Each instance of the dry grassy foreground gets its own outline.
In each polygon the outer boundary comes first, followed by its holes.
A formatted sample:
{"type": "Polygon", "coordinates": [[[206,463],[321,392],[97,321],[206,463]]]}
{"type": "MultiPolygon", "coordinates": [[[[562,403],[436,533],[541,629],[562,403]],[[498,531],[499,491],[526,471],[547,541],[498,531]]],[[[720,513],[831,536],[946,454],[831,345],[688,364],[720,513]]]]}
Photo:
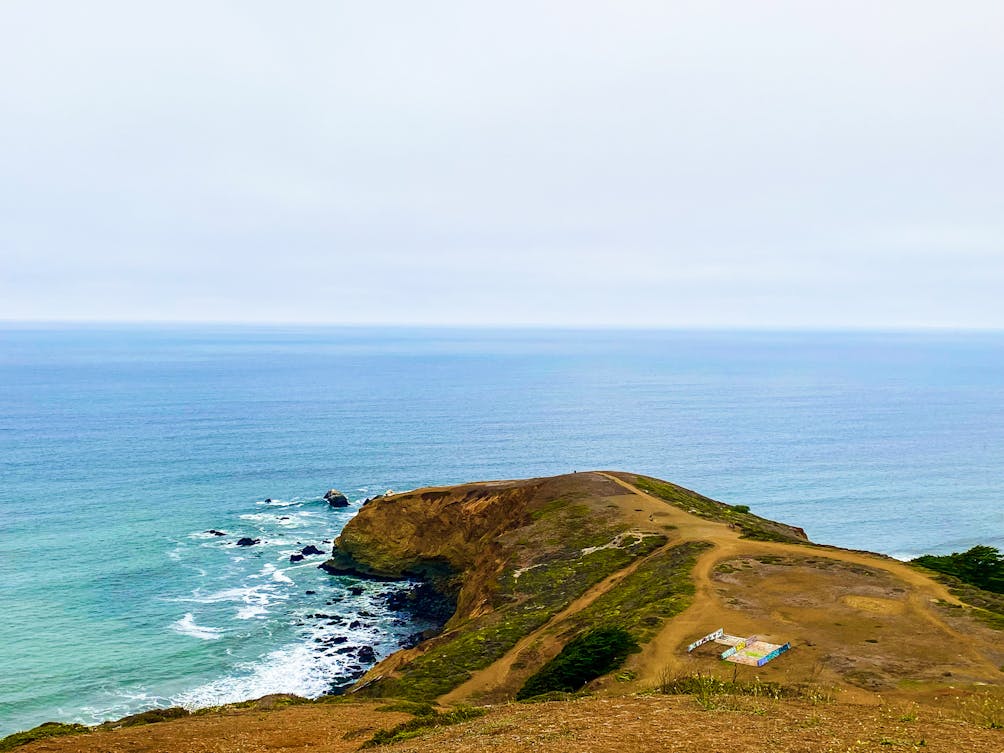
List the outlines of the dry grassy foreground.
{"type": "MultiPolygon", "coordinates": [[[[654,751],[699,751],[706,753],[862,753],[869,751],[928,751],[932,753],[1004,753],[1004,731],[959,718],[966,705],[941,708],[901,704],[861,706],[838,703],[811,704],[760,699],[731,699],[723,708],[704,710],[693,697],[649,695],[496,706],[484,717],[452,727],[442,728],[382,749],[396,753],[451,753],[465,751],[547,751],[557,753],[628,753],[654,751]]],[[[40,742],[20,748],[24,753],[44,751],[67,753],[197,753],[332,753],[356,750],[376,729],[390,727],[410,717],[402,713],[377,712],[375,703],[303,705],[269,712],[247,711],[210,715],[145,726],[40,742]]]]}

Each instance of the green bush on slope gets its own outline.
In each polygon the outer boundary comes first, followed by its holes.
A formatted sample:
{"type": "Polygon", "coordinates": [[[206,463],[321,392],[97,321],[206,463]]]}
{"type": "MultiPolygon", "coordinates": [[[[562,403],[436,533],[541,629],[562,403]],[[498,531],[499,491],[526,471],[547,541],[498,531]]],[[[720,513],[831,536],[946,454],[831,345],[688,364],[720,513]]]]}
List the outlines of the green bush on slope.
{"type": "Polygon", "coordinates": [[[588,682],[619,667],[629,655],[639,649],[638,643],[632,635],[619,627],[601,627],[592,630],[570,641],[557,656],[542,667],[537,673],[530,677],[515,697],[520,700],[555,691],[573,692],[579,689],[588,682]]]}
{"type": "Polygon", "coordinates": [[[964,582],[993,593],[1004,594],[1004,556],[994,547],[980,545],[974,547],[963,553],[954,553],[942,556],[926,555],[913,559],[911,563],[945,574],[953,576],[964,582]]]}

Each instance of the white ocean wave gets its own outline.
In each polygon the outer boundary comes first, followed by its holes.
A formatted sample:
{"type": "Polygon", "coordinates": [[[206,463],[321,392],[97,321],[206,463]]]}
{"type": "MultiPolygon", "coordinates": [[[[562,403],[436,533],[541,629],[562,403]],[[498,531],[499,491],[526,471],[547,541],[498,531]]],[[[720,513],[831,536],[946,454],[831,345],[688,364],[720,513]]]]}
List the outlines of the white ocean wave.
{"type": "Polygon", "coordinates": [[[194,615],[191,613],[186,613],[184,617],[171,624],[172,629],[181,634],[186,635],[204,640],[217,640],[223,637],[223,629],[197,625],[194,620],[194,615]]]}
{"type": "Polygon", "coordinates": [[[258,662],[239,665],[238,671],[229,676],[223,677],[177,695],[172,699],[173,703],[192,709],[237,702],[276,693],[291,693],[310,698],[318,697],[329,691],[334,682],[343,678],[351,660],[343,655],[325,655],[304,644],[292,644],[271,652],[258,662]]]}
{"type": "Polygon", "coordinates": [[[286,507],[295,506],[301,504],[300,499],[287,500],[268,499],[256,502],[256,504],[260,506],[277,507],[286,507]]]}
{"type": "Polygon", "coordinates": [[[260,618],[266,616],[269,612],[265,605],[259,604],[249,604],[237,610],[236,615],[236,619],[245,620],[260,618]]]}

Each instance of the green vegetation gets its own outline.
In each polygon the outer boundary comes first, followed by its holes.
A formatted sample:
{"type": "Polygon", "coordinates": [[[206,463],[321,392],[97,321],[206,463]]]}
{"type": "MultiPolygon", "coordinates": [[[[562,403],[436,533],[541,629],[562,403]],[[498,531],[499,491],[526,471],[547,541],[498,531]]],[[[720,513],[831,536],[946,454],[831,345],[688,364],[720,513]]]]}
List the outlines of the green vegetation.
{"type": "Polygon", "coordinates": [[[92,728],[79,724],[66,724],[55,722],[47,722],[30,730],[15,733],[0,740],[0,751],[6,751],[39,740],[47,738],[90,732],[92,728]]]}
{"type": "Polygon", "coordinates": [[[398,701],[377,707],[375,710],[381,712],[397,712],[408,713],[417,716],[425,716],[437,713],[434,707],[431,703],[425,703],[409,701],[398,701]]]}
{"type": "Polygon", "coordinates": [[[508,534],[516,552],[512,562],[526,563],[524,567],[509,565],[496,580],[490,596],[494,610],[431,640],[426,651],[399,670],[399,676],[380,679],[361,691],[365,695],[405,698],[414,701],[427,701],[446,693],[469,679],[472,674],[499,659],[521,639],[539,628],[588,589],[608,576],[665,545],[667,538],[659,534],[631,536],[626,523],[611,514],[592,510],[579,502],[580,496],[566,495],[558,500],[552,500],[532,511],[533,523],[508,534]]]}
{"type": "Polygon", "coordinates": [[[649,640],[658,630],[663,621],[680,613],[691,603],[696,588],[689,577],[699,554],[712,546],[706,542],[688,542],[670,548],[651,557],[609,591],[570,619],[579,628],[599,624],[613,625],[633,633],[642,642],[649,640]]]}
{"type": "Polygon", "coordinates": [[[423,714],[387,730],[381,730],[374,734],[372,738],[364,743],[361,747],[365,749],[391,744],[416,737],[434,728],[462,723],[482,716],[486,713],[486,709],[466,707],[460,707],[451,711],[440,713],[423,714]]]}
{"type": "Polygon", "coordinates": [[[740,537],[755,540],[806,544],[807,540],[792,527],[762,518],[749,512],[749,507],[745,505],[730,506],[674,484],[645,476],[635,476],[633,482],[636,487],[649,494],[657,497],[685,511],[702,517],[736,526],[742,531],[740,537]]]}
{"type": "Polygon", "coordinates": [[[185,717],[190,715],[189,711],[180,707],[152,709],[127,716],[115,721],[106,722],[99,725],[98,729],[129,727],[162,722],[185,717]]]}
{"type": "Polygon", "coordinates": [[[626,566],[637,557],[645,554],[661,539],[648,537],[635,547],[601,549],[584,555],[540,565],[526,571],[516,580],[510,573],[503,577],[505,601],[494,611],[435,639],[426,652],[402,668],[400,678],[388,678],[375,683],[363,692],[420,701],[434,698],[465,682],[472,673],[489,665],[500,658],[522,638],[540,627],[587,589],[610,574],[626,566]]]}
{"type": "Polygon", "coordinates": [[[970,695],[964,696],[960,699],[957,707],[960,718],[965,721],[987,729],[1004,729],[1004,705],[1000,696],[984,693],[975,693],[970,695]]]}
{"type": "Polygon", "coordinates": [[[912,560],[911,563],[951,576],[980,589],[998,594],[1004,594],[1004,556],[996,548],[988,546],[975,546],[964,553],[953,553],[945,556],[925,555],[912,560]]]}
{"type": "Polygon", "coordinates": [[[1004,558],[997,549],[987,546],[976,546],[966,552],[942,556],[926,555],[911,560],[911,564],[935,571],[935,579],[947,586],[952,594],[972,608],[971,612],[974,617],[993,629],[1004,631],[1004,558]]]}
{"type": "Polygon", "coordinates": [[[617,627],[599,627],[579,636],[567,644],[559,654],[528,679],[516,696],[520,700],[555,691],[574,692],[590,681],[619,667],[629,655],[639,649],[636,639],[624,629],[617,627]]]}

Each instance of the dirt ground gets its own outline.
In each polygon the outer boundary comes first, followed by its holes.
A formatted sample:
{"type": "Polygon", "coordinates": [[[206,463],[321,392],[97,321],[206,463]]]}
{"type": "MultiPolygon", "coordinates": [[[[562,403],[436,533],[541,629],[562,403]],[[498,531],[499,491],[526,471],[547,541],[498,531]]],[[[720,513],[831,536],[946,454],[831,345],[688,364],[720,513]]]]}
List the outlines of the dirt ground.
{"type": "MultiPolygon", "coordinates": [[[[932,753],[1003,753],[1004,732],[957,719],[959,712],[892,704],[863,707],[845,704],[811,704],[760,699],[733,699],[720,708],[705,711],[693,697],[650,695],[576,700],[535,704],[515,704],[493,707],[486,716],[460,725],[438,729],[382,749],[399,753],[457,753],[470,751],[578,753],[638,753],[656,751],[715,753],[868,753],[872,751],[928,751],[932,753]]],[[[373,704],[297,706],[272,712],[244,712],[221,717],[209,716],[36,743],[20,749],[27,753],[302,753],[333,753],[356,750],[376,727],[389,727],[405,718],[403,714],[375,712],[373,704]]]]}

